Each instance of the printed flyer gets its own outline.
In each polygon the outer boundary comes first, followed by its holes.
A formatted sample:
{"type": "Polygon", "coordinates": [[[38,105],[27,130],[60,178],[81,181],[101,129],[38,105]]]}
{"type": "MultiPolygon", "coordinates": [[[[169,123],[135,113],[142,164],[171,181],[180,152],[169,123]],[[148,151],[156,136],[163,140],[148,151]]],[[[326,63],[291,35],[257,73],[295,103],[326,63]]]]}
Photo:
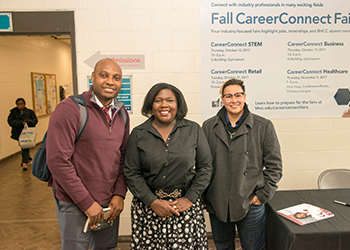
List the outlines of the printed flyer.
{"type": "Polygon", "coordinates": [[[301,204],[290,207],[277,211],[278,214],[292,221],[301,226],[307,224],[334,217],[333,213],[329,211],[310,204],[302,203],[304,204],[301,204]]]}

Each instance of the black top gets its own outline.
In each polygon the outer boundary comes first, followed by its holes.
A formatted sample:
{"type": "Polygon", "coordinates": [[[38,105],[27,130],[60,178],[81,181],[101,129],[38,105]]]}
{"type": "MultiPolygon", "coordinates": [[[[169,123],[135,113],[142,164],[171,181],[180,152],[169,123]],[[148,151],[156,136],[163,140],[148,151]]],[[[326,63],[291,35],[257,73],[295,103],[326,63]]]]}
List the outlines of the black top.
{"type": "Polygon", "coordinates": [[[212,159],[209,146],[203,131],[201,127],[196,123],[185,119],[178,120],[168,138],[165,142],[160,134],[152,125],[154,117],[150,117],[147,121],[133,129],[127,144],[125,158],[124,172],[128,186],[133,195],[140,199],[148,206],[157,199],[153,192],[156,189],[162,189],[167,192],[170,192],[177,188],[183,189],[182,196],[187,198],[193,202],[197,200],[208,185],[212,174],[212,159]]]}
{"type": "Polygon", "coordinates": [[[23,122],[26,121],[29,128],[30,127],[35,127],[35,126],[38,122],[38,120],[33,110],[29,109],[25,107],[22,113],[16,106],[15,108],[11,109],[8,118],[8,124],[12,127],[11,134],[11,138],[17,140],[18,140],[22,130],[23,130],[24,126],[23,122]]]}

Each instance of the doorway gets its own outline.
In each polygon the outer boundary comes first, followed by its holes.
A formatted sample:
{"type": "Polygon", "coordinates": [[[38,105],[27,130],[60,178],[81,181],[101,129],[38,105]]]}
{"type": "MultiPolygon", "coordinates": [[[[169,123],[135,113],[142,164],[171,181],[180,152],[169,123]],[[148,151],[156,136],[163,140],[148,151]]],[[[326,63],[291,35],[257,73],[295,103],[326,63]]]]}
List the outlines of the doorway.
{"type": "Polygon", "coordinates": [[[48,11],[44,11],[42,12],[11,12],[12,16],[13,32],[0,32],[0,36],[5,35],[5,36],[28,35],[32,36],[45,35],[49,35],[57,38],[58,39],[64,38],[65,40],[68,36],[70,38],[72,66],[73,91],[75,95],[78,93],[77,76],[76,50],[75,41],[75,34],[74,11],[56,11],[52,12],[48,11]]]}
{"type": "MultiPolygon", "coordinates": [[[[7,117],[10,109],[14,107],[16,98],[21,97],[27,99],[27,106],[33,109],[32,94],[31,72],[53,74],[57,74],[57,87],[61,86],[68,88],[67,94],[78,94],[77,76],[74,13],[73,11],[56,11],[54,12],[11,12],[12,16],[13,32],[0,32],[0,55],[2,59],[0,72],[1,76],[1,89],[0,93],[2,97],[0,108],[0,116],[2,121],[0,124],[0,161],[9,157],[18,152],[18,146],[16,142],[10,139],[10,128],[7,122],[7,117]],[[54,64],[61,61],[68,62],[64,65],[57,66],[54,71],[52,67],[40,67],[54,64]],[[50,53],[44,54],[50,49],[56,56],[50,59],[50,53]],[[56,48],[55,43],[62,44],[56,48]],[[62,67],[67,71],[63,72],[62,67]],[[42,51],[39,50],[44,47],[42,51]]],[[[37,142],[39,142],[47,129],[47,125],[49,120],[49,115],[39,117],[39,122],[37,126],[37,142]]]]}

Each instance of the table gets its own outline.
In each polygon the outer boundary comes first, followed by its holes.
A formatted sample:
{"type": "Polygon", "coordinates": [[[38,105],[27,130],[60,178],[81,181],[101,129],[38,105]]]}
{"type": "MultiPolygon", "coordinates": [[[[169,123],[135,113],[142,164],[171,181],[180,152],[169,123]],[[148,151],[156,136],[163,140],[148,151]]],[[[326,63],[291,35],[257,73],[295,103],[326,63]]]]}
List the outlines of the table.
{"type": "Polygon", "coordinates": [[[277,191],[273,199],[266,204],[266,238],[267,236],[266,247],[267,250],[301,250],[305,249],[310,250],[325,250],[350,249],[350,207],[345,206],[334,203],[334,199],[350,204],[350,189],[328,189],[326,190],[304,190],[282,191],[277,191]],[[302,226],[300,226],[277,214],[276,211],[291,206],[300,204],[301,203],[308,203],[328,210],[335,214],[334,217],[302,226]]]}

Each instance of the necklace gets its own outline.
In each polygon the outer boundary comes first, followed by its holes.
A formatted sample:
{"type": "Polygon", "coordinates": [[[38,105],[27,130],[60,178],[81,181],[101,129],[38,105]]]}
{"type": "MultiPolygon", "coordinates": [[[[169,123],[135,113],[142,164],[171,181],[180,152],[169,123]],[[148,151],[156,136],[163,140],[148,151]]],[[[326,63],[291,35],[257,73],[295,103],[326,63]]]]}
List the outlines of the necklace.
{"type": "Polygon", "coordinates": [[[232,132],[232,133],[227,129],[228,134],[229,132],[230,138],[231,140],[236,132],[232,132]]]}

